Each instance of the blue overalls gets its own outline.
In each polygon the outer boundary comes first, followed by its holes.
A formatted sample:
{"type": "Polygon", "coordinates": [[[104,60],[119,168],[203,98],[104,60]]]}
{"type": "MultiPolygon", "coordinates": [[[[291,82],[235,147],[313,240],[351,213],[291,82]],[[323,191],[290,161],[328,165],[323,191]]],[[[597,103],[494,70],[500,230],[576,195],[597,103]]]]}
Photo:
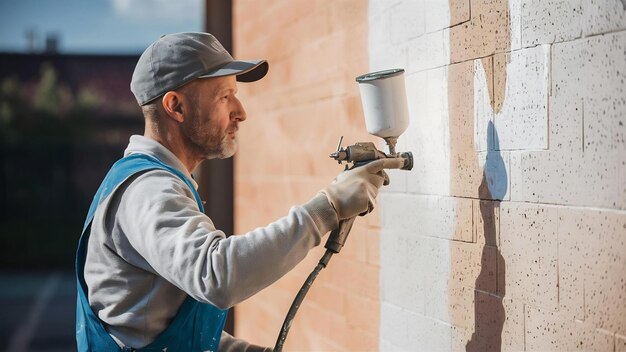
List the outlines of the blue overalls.
{"type": "MultiPolygon", "coordinates": [[[[79,351],[135,351],[129,348],[120,348],[105,329],[101,321],[92,310],[87,299],[87,286],[84,279],[84,269],[87,247],[91,225],[95,211],[100,202],[116,190],[123,182],[136,173],[148,170],[161,169],[171,172],[185,182],[193,193],[200,211],[204,211],[202,203],[198,194],[190,180],[182,173],[157,159],[143,154],[133,154],[121,159],[113,165],[100,186],[90,207],[79,242],[76,260],[76,271],[78,292],[77,299],[76,324],[76,338],[79,351]]],[[[147,346],[136,351],[154,351],[165,352],[186,351],[217,351],[227,312],[212,305],[199,302],[188,296],[184,301],[172,322],[155,340],[147,346]]]]}

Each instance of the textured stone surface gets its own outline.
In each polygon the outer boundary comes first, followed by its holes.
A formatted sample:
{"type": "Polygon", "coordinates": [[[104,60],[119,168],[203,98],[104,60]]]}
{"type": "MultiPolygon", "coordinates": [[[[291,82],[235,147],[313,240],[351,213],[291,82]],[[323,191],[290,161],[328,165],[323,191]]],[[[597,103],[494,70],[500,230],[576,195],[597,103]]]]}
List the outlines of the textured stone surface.
{"type": "Polygon", "coordinates": [[[402,1],[390,9],[391,23],[391,35],[390,39],[392,44],[404,43],[413,38],[423,35],[425,30],[425,23],[426,19],[424,1],[402,1]]]}
{"type": "Polygon", "coordinates": [[[525,152],[514,156],[516,179],[511,183],[513,199],[558,204],[604,207],[622,209],[626,207],[624,167],[624,150],[626,150],[624,118],[626,114],[626,53],[624,49],[626,42],[626,33],[614,33],[569,43],[555,44],[553,53],[552,87],[550,101],[550,153],[525,152]],[[557,177],[545,177],[546,173],[557,177]]]}
{"type": "Polygon", "coordinates": [[[424,0],[426,11],[426,31],[431,32],[457,25],[470,20],[470,1],[468,0],[443,1],[435,0],[424,0]]]}
{"type": "Polygon", "coordinates": [[[448,2],[425,2],[425,33],[398,44],[383,56],[393,56],[398,63],[405,59],[411,73],[406,81],[412,121],[403,143],[416,154],[416,167],[406,178],[406,190],[390,188],[383,196],[382,229],[395,229],[399,243],[387,246],[389,257],[382,260],[382,281],[391,283],[384,293],[404,313],[402,321],[411,326],[403,337],[381,339],[381,350],[510,351],[609,351],[626,349],[624,326],[626,287],[624,246],[626,197],[626,132],[623,119],[626,114],[626,37],[622,1],[567,0],[470,1],[469,21],[463,21],[464,12],[448,2]],[[471,224],[465,217],[470,213],[460,200],[471,200],[471,224]],[[450,16],[450,27],[442,17],[429,16],[429,12],[450,16]],[[432,335],[424,336],[418,329],[428,329],[432,335]],[[472,226],[471,238],[462,228],[472,226]]]}
{"type": "Polygon", "coordinates": [[[574,318],[580,320],[588,320],[596,327],[623,334],[626,329],[626,308],[623,303],[626,298],[626,259],[623,255],[626,251],[626,213],[611,211],[596,211],[579,209],[559,208],[559,232],[559,293],[560,311],[568,313],[574,318]]]}
{"type": "Polygon", "coordinates": [[[552,62],[551,87],[549,101],[550,125],[549,124],[550,133],[549,138],[551,151],[567,153],[576,155],[582,153],[583,144],[582,137],[582,125],[584,98],[587,94],[584,69],[587,56],[586,51],[587,43],[584,39],[572,42],[554,44],[552,48],[552,62]]]}
{"type": "Polygon", "coordinates": [[[420,228],[420,236],[434,237],[468,242],[472,242],[472,199],[431,196],[383,194],[380,201],[386,205],[382,209],[382,227],[391,230],[396,230],[406,233],[414,232],[414,228],[420,228]]]}
{"type": "Polygon", "coordinates": [[[511,27],[509,19],[509,5],[507,0],[472,0],[470,9],[471,17],[470,21],[461,24],[450,28],[449,33],[450,62],[456,63],[478,58],[485,57],[497,52],[507,52],[511,50],[511,27]]]}
{"type": "Polygon", "coordinates": [[[585,0],[583,3],[583,31],[585,35],[599,34],[626,28],[626,4],[620,0],[585,0]]]}
{"type": "Polygon", "coordinates": [[[381,319],[380,340],[384,342],[385,341],[393,342],[393,345],[404,347],[407,346],[408,338],[408,312],[397,306],[383,302],[381,305],[381,319]]]}
{"type": "Polygon", "coordinates": [[[613,334],[603,330],[596,329],[589,323],[570,320],[558,314],[542,308],[527,307],[526,312],[526,334],[525,338],[527,351],[546,351],[550,350],[583,351],[612,351],[614,344],[614,338],[613,334]]]}
{"type": "Polygon", "coordinates": [[[407,333],[408,337],[406,350],[414,350],[414,346],[423,346],[423,349],[427,351],[448,351],[451,347],[451,343],[452,327],[448,324],[439,320],[433,319],[420,314],[409,313],[407,318],[407,333]]]}
{"type": "Polygon", "coordinates": [[[449,37],[447,29],[439,31],[432,32],[411,40],[407,44],[408,48],[407,53],[408,56],[407,69],[409,73],[422,71],[443,66],[450,62],[450,50],[448,43],[445,39],[449,37]]]}
{"type": "Polygon", "coordinates": [[[495,90],[494,99],[495,113],[494,122],[498,137],[498,144],[494,149],[501,150],[530,149],[548,149],[548,104],[550,51],[549,46],[538,46],[538,47],[500,54],[494,56],[494,71],[505,70],[507,75],[493,74],[495,78],[506,77],[505,83],[494,82],[494,86],[504,86],[504,90],[495,90]]]}
{"type": "Polygon", "coordinates": [[[589,235],[586,241],[588,256],[587,269],[585,273],[585,317],[597,327],[624,335],[626,334],[626,296],[626,259],[624,255],[626,251],[626,214],[614,212],[587,212],[578,222],[589,235]]]}
{"type": "Polygon", "coordinates": [[[476,243],[487,246],[498,247],[500,246],[500,202],[483,200],[474,200],[473,208],[474,210],[474,229],[475,236],[474,236],[476,243]]]}
{"type": "Polygon", "coordinates": [[[449,192],[450,182],[448,146],[449,140],[447,111],[448,109],[446,97],[447,83],[447,70],[441,69],[436,69],[408,75],[406,79],[406,86],[409,112],[411,119],[409,127],[403,136],[406,140],[407,149],[413,152],[414,158],[414,169],[408,173],[408,191],[414,193],[447,195],[449,192]]]}
{"type": "Polygon", "coordinates": [[[525,47],[574,39],[580,37],[582,32],[582,2],[587,0],[522,0],[522,45],[525,47]]]}
{"type": "Polygon", "coordinates": [[[506,299],[501,300],[504,307],[505,316],[505,320],[503,324],[501,338],[503,351],[523,351],[525,347],[524,331],[525,319],[524,304],[516,300],[506,299]]]}
{"type": "Polygon", "coordinates": [[[526,204],[505,202],[501,204],[500,219],[500,235],[501,251],[505,267],[504,272],[506,296],[515,299],[519,299],[527,303],[556,310],[558,305],[557,241],[556,237],[557,227],[557,213],[556,208],[526,204]]]}

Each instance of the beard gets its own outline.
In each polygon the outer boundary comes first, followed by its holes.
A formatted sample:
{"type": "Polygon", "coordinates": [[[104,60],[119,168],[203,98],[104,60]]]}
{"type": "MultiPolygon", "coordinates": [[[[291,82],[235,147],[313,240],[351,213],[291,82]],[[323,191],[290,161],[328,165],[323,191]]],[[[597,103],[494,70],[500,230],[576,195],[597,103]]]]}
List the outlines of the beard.
{"type": "Polygon", "coordinates": [[[184,124],[182,129],[189,145],[195,153],[205,159],[212,159],[216,158],[223,159],[228,158],[233,156],[237,150],[237,142],[236,137],[237,123],[230,123],[225,130],[221,130],[220,126],[212,123],[211,118],[207,122],[203,122],[198,111],[192,119],[189,124],[184,124]]]}

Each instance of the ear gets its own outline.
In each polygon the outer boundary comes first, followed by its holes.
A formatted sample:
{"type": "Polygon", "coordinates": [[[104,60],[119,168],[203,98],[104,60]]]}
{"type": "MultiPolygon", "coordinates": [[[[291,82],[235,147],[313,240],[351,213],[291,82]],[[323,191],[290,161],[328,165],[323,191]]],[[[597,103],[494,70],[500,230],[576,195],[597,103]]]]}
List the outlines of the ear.
{"type": "Polygon", "coordinates": [[[181,94],[177,92],[173,91],[169,91],[163,96],[162,101],[162,105],[167,115],[171,118],[180,123],[184,122],[185,118],[184,113],[183,102],[183,98],[181,94]]]}

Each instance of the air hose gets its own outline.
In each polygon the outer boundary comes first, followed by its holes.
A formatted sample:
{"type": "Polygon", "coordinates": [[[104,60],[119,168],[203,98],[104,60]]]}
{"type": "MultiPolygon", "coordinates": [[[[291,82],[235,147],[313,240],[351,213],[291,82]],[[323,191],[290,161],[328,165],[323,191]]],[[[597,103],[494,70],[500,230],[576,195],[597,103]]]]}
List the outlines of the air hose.
{"type": "Polygon", "coordinates": [[[325,245],[326,250],[315,268],[309,275],[303,285],[294,299],[281,328],[281,330],[273,350],[275,352],[281,352],[294,318],[302,302],[320,271],[325,268],[333,255],[339,253],[345,242],[354,222],[355,217],[340,221],[338,228],[332,231],[325,245]]]}

